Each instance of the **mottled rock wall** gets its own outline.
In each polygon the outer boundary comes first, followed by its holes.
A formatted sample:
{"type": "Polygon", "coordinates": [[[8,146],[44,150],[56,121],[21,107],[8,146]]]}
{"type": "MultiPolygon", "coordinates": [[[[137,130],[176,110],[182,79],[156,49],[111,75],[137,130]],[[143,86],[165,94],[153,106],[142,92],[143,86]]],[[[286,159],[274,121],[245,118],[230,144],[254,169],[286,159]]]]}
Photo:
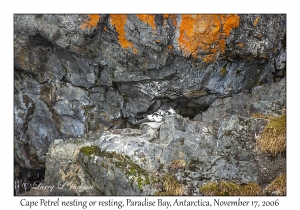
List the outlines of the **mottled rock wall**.
{"type": "Polygon", "coordinates": [[[207,109],[217,98],[231,95],[264,83],[271,83],[285,76],[285,65],[286,51],[285,47],[286,15],[135,15],[14,15],[14,32],[15,92],[14,110],[15,124],[15,160],[24,168],[44,168],[45,155],[51,142],[55,139],[81,136],[89,132],[99,133],[112,128],[132,127],[130,122],[141,117],[145,114],[157,109],[164,103],[171,103],[178,113],[191,118],[207,109]]]}
{"type": "Polygon", "coordinates": [[[259,86],[252,89],[252,93],[242,93],[216,100],[207,110],[193,120],[174,114],[166,117],[159,129],[154,129],[146,125],[141,125],[139,129],[118,129],[106,132],[102,135],[98,134],[67,140],[57,140],[52,144],[47,154],[45,182],[47,186],[55,186],[59,183],[67,183],[64,191],[56,188],[48,194],[55,195],[163,195],[176,195],[174,192],[168,192],[165,182],[166,177],[173,177],[172,186],[179,185],[181,189],[177,195],[201,195],[199,188],[206,183],[216,181],[228,181],[241,184],[256,183],[263,188],[281,174],[286,173],[286,163],[285,150],[280,154],[272,155],[267,152],[262,152],[257,145],[256,139],[262,132],[268,120],[262,117],[265,112],[272,116],[280,116],[285,113],[285,78],[276,84],[259,86]],[[68,190],[73,185],[93,187],[86,190],[68,190]],[[272,108],[264,105],[269,104],[272,108]]]}

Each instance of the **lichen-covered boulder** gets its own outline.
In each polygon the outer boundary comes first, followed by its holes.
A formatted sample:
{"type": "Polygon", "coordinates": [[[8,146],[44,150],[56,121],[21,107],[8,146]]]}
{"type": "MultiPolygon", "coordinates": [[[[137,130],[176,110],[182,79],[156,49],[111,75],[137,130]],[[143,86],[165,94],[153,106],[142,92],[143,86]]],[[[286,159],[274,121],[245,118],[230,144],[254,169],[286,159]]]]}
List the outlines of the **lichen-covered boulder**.
{"type": "Polygon", "coordinates": [[[85,147],[81,148],[79,155],[79,161],[81,164],[83,169],[87,175],[90,182],[94,187],[93,194],[98,195],[151,195],[155,190],[151,189],[151,184],[150,180],[151,176],[148,172],[133,161],[126,155],[113,152],[102,151],[99,147],[92,145],[94,146],[85,147]]]}

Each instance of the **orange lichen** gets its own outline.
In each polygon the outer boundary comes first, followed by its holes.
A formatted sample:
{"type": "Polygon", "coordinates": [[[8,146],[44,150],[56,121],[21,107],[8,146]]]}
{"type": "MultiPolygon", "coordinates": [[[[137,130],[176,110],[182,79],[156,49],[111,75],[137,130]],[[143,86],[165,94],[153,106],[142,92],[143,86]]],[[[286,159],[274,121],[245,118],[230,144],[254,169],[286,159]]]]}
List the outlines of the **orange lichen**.
{"type": "Polygon", "coordinates": [[[139,51],[135,48],[134,47],[133,51],[136,55],[138,52],[139,51]]]}
{"type": "Polygon", "coordinates": [[[127,19],[127,15],[110,15],[110,20],[111,24],[115,26],[117,33],[119,34],[118,37],[119,42],[122,48],[126,48],[134,46],[132,45],[134,44],[126,39],[126,32],[124,28],[126,24],[127,19]]]}
{"type": "Polygon", "coordinates": [[[236,45],[239,46],[241,48],[245,45],[243,43],[240,43],[236,45]]]}
{"type": "Polygon", "coordinates": [[[140,14],[136,16],[138,17],[138,18],[144,22],[148,24],[152,27],[153,30],[156,30],[155,17],[155,15],[146,15],[140,14]]]}
{"type": "Polygon", "coordinates": [[[163,14],[163,16],[165,19],[169,18],[170,15],[168,14],[163,14]]]}
{"type": "Polygon", "coordinates": [[[256,27],[258,23],[259,19],[260,16],[258,16],[253,23],[253,26],[256,27]]]}
{"type": "Polygon", "coordinates": [[[230,35],[230,31],[234,28],[239,27],[239,16],[235,15],[182,15],[182,19],[181,23],[179,27],[179,33],[178,44],[180,48],[183,52],[185,56],[191,55],[196,58],[199,50],[209,55],[207,55],[201,58],[206,62],[213,61],[216,59],[219,52],[223,53],[225,51],[226,43],[225,39],[230,35]]]}
{"type": "Polygon", "coordinates": [[[107,29],[105,25],[104,27],[104,31],[107,31],[107,29]]]}
{"type": "Polygon", "coordinates": [[[96,27],[98,22],[100,19],[100,15],[96,14],[90,14],[88,15],[89,19],[88,21],[86,20],[84,20],[84,24],[80,26],[82,28],[80,29],[85,29],[87,26],[89,30],[90,29],[93,27],[96,27]]]}
{"type": "Polygon", "coordinates": [[[227,38],[230,34],[230,31],[234,28],[238,27],[239,25],[239,18],[240,20],[239,16],[235,15],[220,15],[221,20],[223,25],[223,31],[226,35],[227,38]]]}
{"type": "Polygon", "coordinates": [[[172,50],[173,48],[173,46],[172,45],[168,45],[169,50],[172,50]]]}

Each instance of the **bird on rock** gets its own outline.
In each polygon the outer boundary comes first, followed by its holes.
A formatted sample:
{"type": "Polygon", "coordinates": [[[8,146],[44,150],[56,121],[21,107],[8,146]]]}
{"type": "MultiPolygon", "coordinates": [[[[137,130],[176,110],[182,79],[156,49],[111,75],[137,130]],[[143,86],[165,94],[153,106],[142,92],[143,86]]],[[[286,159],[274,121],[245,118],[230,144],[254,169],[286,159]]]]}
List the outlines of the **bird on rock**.
{"type": "Polygon", "coordinates": [[[169,107],[170,108],[162,108],[155,112],[151,114],[146,116],[145,119],[144,119],[137,121],[134,123],[132,123],[136,125],[141,124],[146,124],[155,129],[158,129],[163,123],[163,118],[168,115],[171,115],[176,113],[173,108],[169,107]]]}

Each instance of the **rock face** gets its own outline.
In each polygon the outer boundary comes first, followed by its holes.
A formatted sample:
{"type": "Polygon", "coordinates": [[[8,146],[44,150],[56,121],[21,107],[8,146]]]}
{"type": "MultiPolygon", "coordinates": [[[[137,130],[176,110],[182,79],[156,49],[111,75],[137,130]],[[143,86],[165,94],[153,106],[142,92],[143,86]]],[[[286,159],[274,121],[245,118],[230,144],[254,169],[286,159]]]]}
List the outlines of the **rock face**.
{"type": "MultiPolygon", "coordinates": [[[[160,132],[159,143],[166,144],[182,145],[182,139],[187,138],[186,123],[191,127],[194,122],[188,123],[180,120],[180,116],[192,118],[197,115],[202,120],[199,129],[216,129],[222,122],[216,118],[235,113],[248,118],[249,103],[245,103],[237,110],[233,109],[250,96],[241,92],[261,84],[278,81],[285,76],[285,66],[286,50],[285,45],[286,15],[111,15],[15,15],[14,16],[14,61],[15,65],[14,98],[14,112],[15,128],[14,135],[15,161],[25,168],[38,169],[45,167],[46,153],[51,143],[56,139],[65,139],[79,137],[89,133],[103,133],[112,129],[134,128],[131,122],[141,118],[146,114],[155,111],[163,104],[171,104],[178,114],[178,120],[167,121],[160,132]],[[224,97],[231,101],[231,105],[225,102],[227,107],[220,107],[224,97]],[[175,130],[178,134],[175,141],[170,135],[175,130]],[[210,112],[214,107],[220,111],[210,112]]],[[[258,89],[253,89],[251,109],[268,114],[275,114],[285,101],[276,102],[272,100],[273,95],[265,95],[258,89]]],[[[260,120],[246,122],[254,128],[260,124],[260,120]]],[[[169,161],[168,156],[168,150],[164,150],[162,157],[169,161]]],[[[232,121],[239,122],[242,118],[232,117],[232,121]]],[[[214,145],[218,142],[210,141],[206,143],[214,145]]],[[[188,146],[184,144],[184,148],[192,147],[195,142],[188,146]]],[[[192,155],[181,151],[177,152],[183,152],[184,157],[192,155]]],[[[231,129],[230,125],[224,125],[227,129],[231,129]]],[[[244,179],[252,179],[256,174],[244,179]]],[[[219,137],[223,138],[221,132],[219,137]]]]}
{"type": "Polygon", "coordinates": [[[51,146],[47,155],[45,184],[54,186],[58,183],[67,183],[64,190],[54,188],[50,195],[157,195],[167,190],[163,181],[165,176],[173,176],[177,184],[182,187],[182,195],[201,195],[198,188],[209,181],[231,181],[242,184],[254,182],[264,186],[286,171],[286,163],[285,154],[279,154],[275,156],[260,151],[256,146],[256,136],[260,135],[268,120],[259,117],[262,112],[278,116],[285,113],[285,78],[280,81],[271,85],[258,86],[252,89],[251,93],[240,93],[215,101],[201,117],[197,116],[192,121],[177,114],[173,114],[165,117],[160,128],[156,130],[147,125],[141,125],[139,129],[118,129],[100,134],[73,139],[65,141],[57,139],[51,146]],[[87,190],[69,189],[75,184],[79,186],[88,188],[87,190]],[[275,104],[271,110],[262,104],[275,104]]]}

